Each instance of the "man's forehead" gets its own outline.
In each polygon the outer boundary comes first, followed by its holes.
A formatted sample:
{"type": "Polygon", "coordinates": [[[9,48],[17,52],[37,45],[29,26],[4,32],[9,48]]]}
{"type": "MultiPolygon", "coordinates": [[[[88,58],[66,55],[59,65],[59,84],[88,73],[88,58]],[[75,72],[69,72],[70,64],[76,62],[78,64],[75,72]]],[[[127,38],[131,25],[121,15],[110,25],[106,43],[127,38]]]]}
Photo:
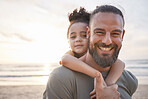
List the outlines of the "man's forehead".
{"type": "Polygon", "coordinates": [[[118,14],[116,14],[112,12],[99,12],[95,14],[91,17],[91,20],[94,20],[102,18],[117,17],[119,17],[123,18],[118,14]]]}
{"type": "Polygon", "coordinates": [[[92,15],[90,22],[90,26],[91,26],[93,22],[93,25],[98,24],[103,21],[103,22],[107,21],[105,22],[113,21],[117,21],[123,25],[123,21],[122,17],[118,14],[117,14],[110,12],[100,12],[96,13],[93,17],[92,15]]]}

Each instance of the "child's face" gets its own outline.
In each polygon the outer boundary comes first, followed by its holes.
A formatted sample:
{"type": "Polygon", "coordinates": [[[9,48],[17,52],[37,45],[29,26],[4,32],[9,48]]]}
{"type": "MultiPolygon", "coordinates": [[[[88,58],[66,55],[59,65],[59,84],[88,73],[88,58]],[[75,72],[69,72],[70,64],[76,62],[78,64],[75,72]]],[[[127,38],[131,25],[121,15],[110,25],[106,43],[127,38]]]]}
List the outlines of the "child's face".
{"type": "Polygon", "coordinates": [[[79,54],[85,53],[87,51],[88,47],[88,41],[86,33],[86,30],[87,24],[81,22],[77,22],[77,23],[72,24],[70,28],[69,29],[69,33],[68,38],[71,50],[76,53],[79,54]]]}

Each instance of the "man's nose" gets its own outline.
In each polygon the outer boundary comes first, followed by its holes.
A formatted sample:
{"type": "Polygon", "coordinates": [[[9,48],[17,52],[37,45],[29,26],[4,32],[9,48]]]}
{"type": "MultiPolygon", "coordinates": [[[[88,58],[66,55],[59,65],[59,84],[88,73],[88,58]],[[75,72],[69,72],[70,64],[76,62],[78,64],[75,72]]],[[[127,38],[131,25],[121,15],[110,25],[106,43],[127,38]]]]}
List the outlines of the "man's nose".
{"type": "Polygon", "coordinates": [[[111,44],[112,42],[112,40],[110,36],[110,33],[107,33],[103,39],[102,42],[103,43],[107,45],[111,44]]]}
{"type": "Polygon", "coordinates": [[[76,42],[81,42],[82,40],[82,39],[79,35],[76,39],[76,42]]]}

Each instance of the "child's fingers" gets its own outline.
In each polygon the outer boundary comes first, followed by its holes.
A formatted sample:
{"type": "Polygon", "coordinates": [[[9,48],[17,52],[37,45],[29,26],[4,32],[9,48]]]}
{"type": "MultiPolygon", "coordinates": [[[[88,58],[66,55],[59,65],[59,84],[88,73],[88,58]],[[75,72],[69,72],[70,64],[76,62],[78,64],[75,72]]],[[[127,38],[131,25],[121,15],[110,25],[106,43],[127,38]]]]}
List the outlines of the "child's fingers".
{"type": "Polygon", "coordinates": [[[96,87],[96,78],[94,78],[94,90],[96,87]]]}
{"type": "Polygon", "coordinates": [[[114,90],[117,90],[118,89],[118,85],[116,84],[109,86],[110,87],[114,90]]]}
{"type": "Polygon", "coordinates": [[[97,73],[96,80],[96,88],[103,88],[103,78],[101,74],[102,73],[97,73]]]}
{"type": "Polygon", "coordinates": [[[96,97],[96,94],[94,94],[94,95],[90,97],[92,99],[96,97]]]}
{"type": "Polygon", "coordinates": [[[95,88],[94,90],[90,92],[90,95],[92,95],[96,93],[96,92],[95,88]]]}

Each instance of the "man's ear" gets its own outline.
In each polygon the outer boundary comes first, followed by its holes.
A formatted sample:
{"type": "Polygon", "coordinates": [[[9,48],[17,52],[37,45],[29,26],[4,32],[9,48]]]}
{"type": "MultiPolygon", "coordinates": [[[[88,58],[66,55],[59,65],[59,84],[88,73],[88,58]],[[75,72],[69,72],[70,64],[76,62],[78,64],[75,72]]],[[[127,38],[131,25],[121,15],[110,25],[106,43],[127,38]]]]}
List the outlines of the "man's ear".
{"type": "Polygon", "coordinates": [[[122,36],[122,40],[123,40],[125,32],[125,30],[123,30],[122,36]]]}
{"type": "Polygon", "coordinates": [[[87,35],[86,33],[87,36],[87,40],[89,37],[90,33],[90,29],[87,25],[86,29],[87,35]]]}

